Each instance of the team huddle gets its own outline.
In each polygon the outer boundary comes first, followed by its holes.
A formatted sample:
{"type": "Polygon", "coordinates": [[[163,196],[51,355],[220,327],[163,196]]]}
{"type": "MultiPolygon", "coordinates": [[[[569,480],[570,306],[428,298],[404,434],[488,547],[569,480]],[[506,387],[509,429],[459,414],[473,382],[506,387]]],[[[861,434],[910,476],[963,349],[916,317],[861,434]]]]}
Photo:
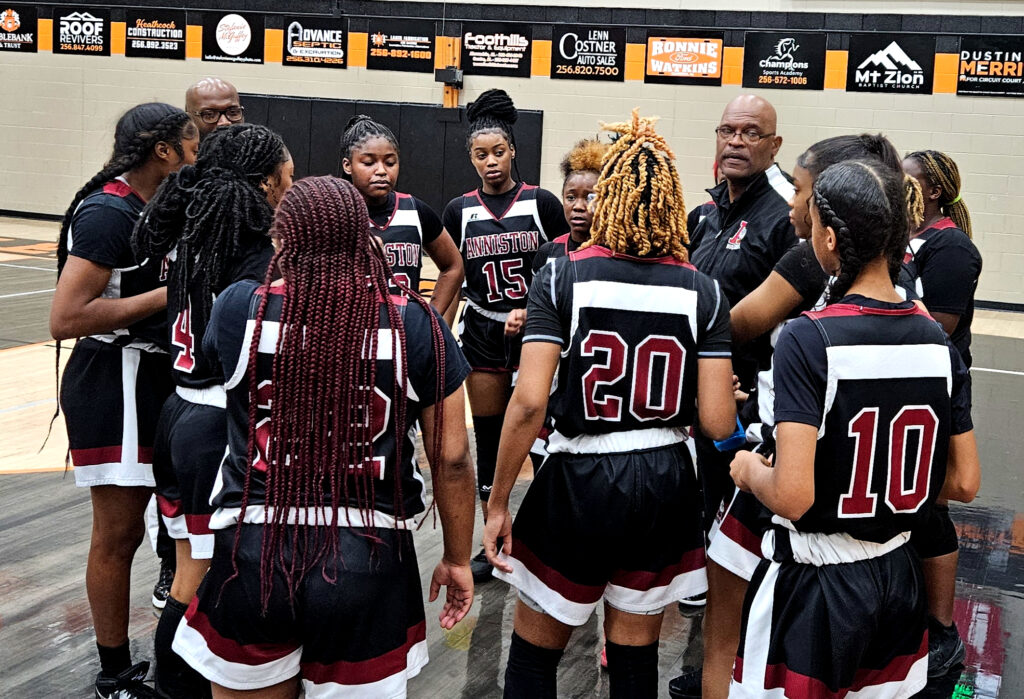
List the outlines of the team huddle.
{"type": "Polygon", "coordinates": [[[349,121],[338,152],[341,175],[292,179],[294,165],[283,139],[267,127],[247,123],[234,87],[210,78],[190,88],[186,111],[161,103],[140,104],[120,117],[110,160],[74,197],[61,228],[51,330],[57,340],[77,338],[59,387],[76,481],[92,493],[93,530],[86,581],[100,661],[95,697],[400,697],[427,662],[426,616],[412,531],[431,506],[416,451],[421,437],[444,547],[428,586],[430,602],[444,595],[438,622],[449,630],[468,614],[476,585],[508,583],[518,591],[504,682],[505,697],[556,697],[557,667],[572,633],[604,604],[604,665],[612,698],[658,696],[658,643],[666,607],[704,604],[703,669],[669,682],[672,697],[910,697],[963,661],[964,647],[952,619],[958,545],[947,502],[972,500],[981,482],[971,416],[970,327],[980,267],[955,162],[936,150],[901,155],[882,135],[837,136],[810,146],[787,175],[775,161],[782,143],[773,106],[750,94],[728,103],[717,128],[711,200],[688,210],[671,146],[646,116],[602,126],[613,138],[579,141],[561,162],[561,197],[521,179],[516,164],[515,105],[502,90],[488,90],[468,106],[467,151],[481,183],[437,213],[413,194],[398,192],[400,144],[388,126],[362,114],[349,121]],[[153,490],[177,565],[154,639],[155,687],[145,682],[150,664],[132,662],[128,642],[130,571],[153,490]],[[529,456],[535,474],[516,512],[510,512],[511,492],[529,456]],[[440,273],[428,299],[419,294],[424,252],[440,273]],[[484,517],[483,549],[473,531],[477,500],[484,517]],[[472,457],[464,412],[468,397],[476,448],[472,457]]]}

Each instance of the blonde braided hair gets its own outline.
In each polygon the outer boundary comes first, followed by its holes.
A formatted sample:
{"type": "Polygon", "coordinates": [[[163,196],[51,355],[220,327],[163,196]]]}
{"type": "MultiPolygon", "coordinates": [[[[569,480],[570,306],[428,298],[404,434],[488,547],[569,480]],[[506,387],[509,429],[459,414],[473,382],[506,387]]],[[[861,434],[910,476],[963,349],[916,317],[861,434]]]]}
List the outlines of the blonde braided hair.
{"type": "Polygon", "coordinates": [[[630,121],[607,124],[602,123],[602,129],[620,134],[604,156],[600,177],[595,188],[594,217],[590,240],[580,248],[595,244],[604,246],[615,252],[642,257],[670,255],[682,262],[688,261],[686,215],[683,193],[678,173],[673,163],[675,156],[665,139],[653,129],[658,117],[641,117],[635,107],[630,121]]]}

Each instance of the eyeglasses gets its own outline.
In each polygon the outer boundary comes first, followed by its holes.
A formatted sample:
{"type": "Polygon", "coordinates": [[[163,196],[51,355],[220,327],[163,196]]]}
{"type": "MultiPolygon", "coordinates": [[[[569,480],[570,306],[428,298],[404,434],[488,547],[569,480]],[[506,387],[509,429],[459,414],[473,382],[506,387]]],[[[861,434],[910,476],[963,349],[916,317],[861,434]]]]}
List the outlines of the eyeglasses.
{"type": "Polygon", "coordinates": [[[244,108],[240,106],[232,106],[224,110],[206,109],[199,111],[193,111],[192,115],[199,117],[205,124],[216,124],[222,116],[232,123],[237,123],[243,119],[244,108]]]}
{"type": "MultiPolygon", "coordinates": [[[[742,141],[748,145],[756,145],[760,140],[768,138],[775,135],[775,133],[767,133],[763,134],[753,129],[750,129],[739,132],[741,137],[742,141]]],[[[715,133],[722,139],[727,141],[732,139],[736,135],[737,130],[727,126],[720,126],[715,129],[715,133]]]]}

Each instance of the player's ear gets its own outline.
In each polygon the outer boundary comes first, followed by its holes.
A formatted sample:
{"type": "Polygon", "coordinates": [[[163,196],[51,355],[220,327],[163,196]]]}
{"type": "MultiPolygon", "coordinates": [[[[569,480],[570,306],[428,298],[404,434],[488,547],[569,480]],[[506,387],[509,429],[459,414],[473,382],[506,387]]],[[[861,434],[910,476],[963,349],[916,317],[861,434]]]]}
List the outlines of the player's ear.
{"type": "Polygon", "coordinates": [[[342,169],[345,174],[351,176],[352,174],[352,164],[350,158],[343,158],[342,163],[342,169]]]}
{"type": "Polygon", "coordinates": [[[171,145],[163,141],[155,143],[154,150],[154,155],[161,160],[171,160],[171,154],[174,150],[171,145]]]}
{"type": "Polygon", "coordinates": [[[825,241],[826,249],[830,252],[837,252],[838,242],[836,234],[834,230],[830,225],[825,228],[825,241]]]}

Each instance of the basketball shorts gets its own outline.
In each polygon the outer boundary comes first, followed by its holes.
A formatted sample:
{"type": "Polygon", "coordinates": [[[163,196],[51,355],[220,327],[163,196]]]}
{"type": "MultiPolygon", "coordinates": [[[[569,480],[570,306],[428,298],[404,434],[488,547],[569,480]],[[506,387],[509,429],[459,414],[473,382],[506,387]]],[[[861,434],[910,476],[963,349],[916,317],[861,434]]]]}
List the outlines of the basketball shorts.
{"type": "Polygon", "coordinates": [[[954,525],[950,517],[948,504],[936,503],[926,512],[920,522],[911,532],[911,544],[922,559],[933,558],[957,552],[959,548],[958,536],[954,525]]]}
{"type": "Polygon", "coordinates": [[[169,356],[85,338],[77,342],[65,368],[61,385],[60,402],[64,414],[76,484],[80,487],[110,485],[151,487],[155,485],[152,462],[156,427],[163,403],[173,389],[169,356]]]}
{"type": "Polygon", "coordinates": [[[237,555],[238,577],[226,583],[233,573],[232,550],[236,533],[235,527],[215,531],[215,552],[211,567],[175,635],[173,650],[210,681],[234,690],[257,690],[300,676],[307,699],[334,697],[406,697],[406,683],[427,663],[426,624],[412,532],[379,528],[377,545],[353,528],[338,527],[338,567],[329,562],[325,570],[316,567],[300,581],[292,606],[281,565],[289,565],[293,554],[291,533],[284,534],[284,562],[276,562],[268,610],[261,609],[260,573],[263,525],[242,524],[237,555]]]}
{"type": "Polygon", "coordinates": [[[518,369],[522,344],[522,334],[511,337],[504,335],[504,320],[492,319],[471,306],[467,305],[463,312],[459,327],[459,339],[464,355],[472,370],[499,373],[512,373],[518,369]]]}
{"type": "Polygon", "coordinates": [[[722,452],[717,450],[712,439],[708,438],[695,428],[694,439],[697,457],[697,468],[702,496],[704,524],[708,533],[724,503],[728,503],[736,489],[730,474],[730,464],[737,450],[722,452]]]}
{"type": "MultiPolygon", "coordinates": [[[[776,527],[765,538],[765,553],[771,558],[760,563],[748,589],[744,607],[740,641],[729,698],[828,697],[860,696],[889,699],[912,697],[927,683],[928,650],[925,587],[919,563],[911,547],[861,543],[885,553],[858,561],[855,554],[846,562],[815,565],[805,559],[807,547],[794,556],[787,532],[776,527]]],[[[825,545],[813,553],[832,558],[851,548],[849,536],[817,534],[825,545]]]]}
{"type": "Polygon", "coordinates": [[[189,539],[193,559],[209,559],[213,551],[213,533],[209,526],[211,516],[215,509],[209,501],[221,463],[225,456],[227,442],[225,409],[214,406],[193,403],[174,393],[165,402],[158,425],[153,460],[159,512],[171,537],[178,540],[189,539]]]}
{"type": "Polygon", "coordinates": [[[707,591],[703,530],[701,526],[699,493],[687,447],[683,443],[628,453],[590,454],[555,453],[548,456],[533,478],[512,526],[511,554],[506,558],[514,570],[509,575],[496,569],[494,575],[510,583],[547,614],[570,626],[584,625],[601,600],[621,611],[638,614],[656,613],[674,601],[707,591]]]}
{"type": "Polygon", "coordinates": [[[732,499],[723,503],[717,516],[711,527],[707,555],[714,562],[745,580],[750,581],[757,567],[762,560],[761,548],[763,535],[771,526],[771,512],[761,504],[753,494],[736,489],[732,499]]]}

